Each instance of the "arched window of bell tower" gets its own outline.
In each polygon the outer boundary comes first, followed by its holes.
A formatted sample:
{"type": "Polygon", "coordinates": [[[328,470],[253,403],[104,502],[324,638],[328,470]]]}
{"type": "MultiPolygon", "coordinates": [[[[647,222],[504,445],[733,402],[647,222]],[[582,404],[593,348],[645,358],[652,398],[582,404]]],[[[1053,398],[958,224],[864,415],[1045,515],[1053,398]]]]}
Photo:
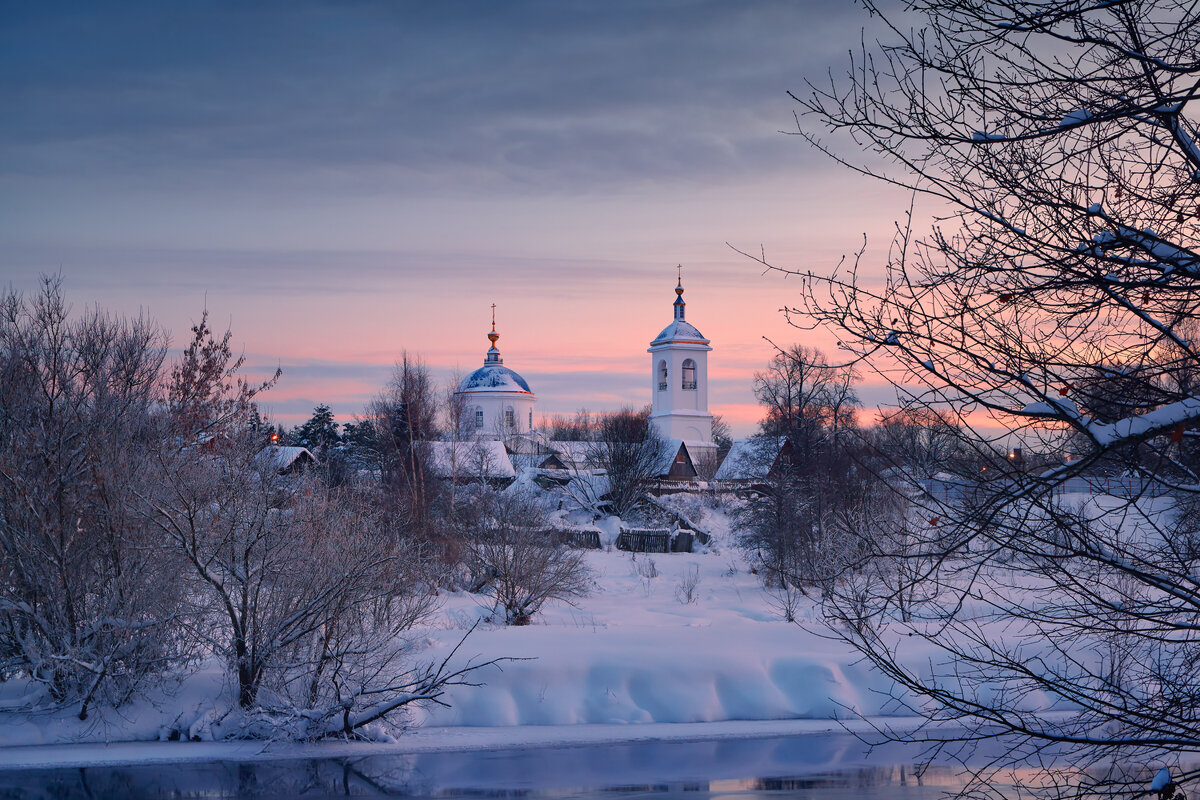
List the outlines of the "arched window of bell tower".
{"type": "Polygon", "coordinates": [[[668,368],[666,360],[660,360],[658,367],[658,391],[666,391],[668,387],[668,368]]]}
{"type": "Polygon", "coordinates": [[[689,358],[683,361],[682,366],[682,390],[696,390],[696,366],[695,361],[689,358]]]}

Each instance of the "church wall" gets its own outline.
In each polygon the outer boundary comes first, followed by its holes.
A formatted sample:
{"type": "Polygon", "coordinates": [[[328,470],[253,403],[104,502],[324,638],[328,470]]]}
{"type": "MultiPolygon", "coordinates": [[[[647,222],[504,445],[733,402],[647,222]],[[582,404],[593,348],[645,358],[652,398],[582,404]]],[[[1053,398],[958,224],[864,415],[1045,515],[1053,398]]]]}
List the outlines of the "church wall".
{"type": "Polygon", "coordinates": [[[535,404],[534,398],[530,395],[518,393],[498,394],[473,394],[467,393],[462,395],[466,412],[468,433],[475,433],[486,438],[498,437],[506,433],[528,433],[531,429],[531,420],[535,404]],[[513,411],[514,425],[510,428],[506,423],[505,411],[510,407],[513,411]],[[477,411],[482,411],[482,426],[476,425],[477,411]]]}

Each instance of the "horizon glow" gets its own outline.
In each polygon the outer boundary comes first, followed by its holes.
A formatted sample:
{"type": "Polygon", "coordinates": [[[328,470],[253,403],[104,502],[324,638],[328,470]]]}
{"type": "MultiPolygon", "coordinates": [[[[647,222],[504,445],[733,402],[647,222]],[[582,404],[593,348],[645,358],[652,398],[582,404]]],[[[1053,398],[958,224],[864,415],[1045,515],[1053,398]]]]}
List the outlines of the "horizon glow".
{"type": "MultiPolygon", "coordinates": [[[[322,402],[344,423],[363,410],[404,350],[425,360],[440,383],[482,362],[494,302],[505,364],[525,376],[538,396],[537,416],[649,403],[648,343],[670,320],[676,264],[682,264],[689,318],[710,340],[710,408],[742,436],[752,433],[761,414],[752,393],[753,375],[779,346],[802,342],[835,356],[833,334],[789,328],[778,309],[794,301],[792,283],[734,252],[760,250],[786,268],[829,272],[870,233],[871,258],[883,259],[904,194],[848,173],[791,136],[794,105],[785,92],[844,63],[844,48],[869,21],[842,4],[757,0],[735,6],[684,0],[669,6],[540,4],[335,4],[314,0],[247,7],[226,1],[199,6],[135,1],[112,6],[79,2],[13,9],[0,36],[0,96],[10,116],[0,131],[0,283],[28,293],[43,274],[62,274],[66,296],[77,308],[94,303],[123,316],[146,312],[169,331],[177,348],[206,308],[214,329],[230,328],[253,376],[283,367],[283,379],[263,399],[264,410],[283,424],[299,424],[322,402]]],[[[871,402],[886,402],[883,387],[863,386],[871,402]]]]}

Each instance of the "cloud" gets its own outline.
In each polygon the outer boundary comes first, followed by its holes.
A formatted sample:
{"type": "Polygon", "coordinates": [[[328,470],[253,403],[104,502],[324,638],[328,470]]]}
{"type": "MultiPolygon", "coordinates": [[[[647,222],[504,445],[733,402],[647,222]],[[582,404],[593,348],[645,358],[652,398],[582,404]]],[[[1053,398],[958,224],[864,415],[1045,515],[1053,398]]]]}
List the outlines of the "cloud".
{"type": "Polygon", "coordinates": [[[423,353],[442,376],[477,364],[489,303],[500,304],[505,347],[548,409],[609,408],[648,401],[644,347],[669,318],[673,264],[682,261],[699,323],[714,340],[712,404],[749,405],[751,375],[767,358],[761,334],[794,338],[774,313],[791,289],[726,248],[726,241],[818,270],[857,245],[874,197],[779,129],[791,128],[794,105],[784,94],[839,59],[861,21],[854,4],[812,0],[642,0],[378,1],[69,0],[8,5],[0,35],[0,281],[27,288],[39,273],[62,271],[73,300],[132,314],[144,306],[179,337],[205,306],[269,369],[284,363],[278,407],[306,419],[314,402],[332,402],[339,414],[355,413],[401,349],[423,353]]]}
{"type": "Polygon", "coordinates": [[[199,190],[234,179],[284,188],[296,180],[360,194],[380,185],[444,191],[453,183],[465,191],[588,192],[600,187],[665,179],[698,181],[771,169],[809,156],[776,132],[790,126],[791,107],[784,94],[830,55],[833,40],[819,30],[844,28],[853,12],[838,5],[767,0],[735,4],[697,1],[648,4],[628,0],[606,3],[519,2],[491,5],[475,3],[141,3],[29,6],[11,15],[0,38],[0,80],[8,120],[0,135],[1,166],[9,174],[69,173],[85,177],[186,183],[199,190]]]}

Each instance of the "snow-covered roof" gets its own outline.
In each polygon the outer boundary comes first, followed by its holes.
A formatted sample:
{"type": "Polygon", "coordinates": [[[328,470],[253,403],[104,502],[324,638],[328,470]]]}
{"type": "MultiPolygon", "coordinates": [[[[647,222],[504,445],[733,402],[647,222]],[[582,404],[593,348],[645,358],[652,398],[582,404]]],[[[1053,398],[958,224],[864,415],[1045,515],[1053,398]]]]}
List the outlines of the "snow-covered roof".
{"type": "Polygon", "coordinates": [[[535,455],[550,452],[551,448],[548,438],[542,433],[535,431],[524,433],[519,433],[505,438],[505,444],[510,453],[518,453],[535,455]]]}
{"type": "Polygon", "coordinates": [[[516,392],[532,394],[532,390],[522,376],[499,363],[487,363],[467,376],[458,386],[457,393],[464,394],[470,394],[488,392],[516,392]]]}
{"type": "Polygon", "coordinates": [[[706,339],[695,326],[683,319],[675,319],[651,342],[651,346],[670,341],[692,341],[704,344],[708,344],[710,340],[706,339]]]}
{"type": "Polygon", "coordinates": [[[583,501],[587,504],[598,505],[611,492],[611,484],[608,475],[583,472],[571,475],[566,487],[569,496],[583,501]]]}
{"type": "Polygon", "coordinates": [[[493,440],[415,442],[428,469],[435,477],[444,478],[470,479],[474,478],[495,479],[516,478],[516,471],[502,442],[493,440]]]}
{"type": "Polygon", "coordinates": [[[550,470],[567,469],[559,456],[553,453],[510,453],[510,459],[516,469],[528,468],[550,470]]]}
{"type": "Polygon", "coordinates": [[[766,479],[787,440],[784,436],[773,437],[757,436],[736,440],[715,474],[716,481],[759,480],[766,479]]]}
{"type": "Polygon", "coordinates": [[[317,463],[316,457],[306,447],[282,446],[270,445],[260,452],[259,458],[264,460],[271,468],[282,472],[292,467],[298,460],[310,463],[317,463]]]}
{"type": "MultiPolygon", "coordinates": [[[[596,461],[606,447],[605,443],[590,441],[551,441],[549,446],[555,450],[560,459],[568,469],[581,470],[593,470],[598,468],[596,461]]],[[[670,440],[658,440],[660,449],[654,455],[654,475],[665,476],[672,470],[675,458],[682,448],[688,460],[694,464],[694,460],[685,442],[680,438],[670,440]]]]}
{"type": "Polygon", "coordinates": [[[586,468],[592,458],[597,443],[588,441],[567,441],[555,440],[548,443],[551,449],[555,451],[567,467],[586,468]]]}

